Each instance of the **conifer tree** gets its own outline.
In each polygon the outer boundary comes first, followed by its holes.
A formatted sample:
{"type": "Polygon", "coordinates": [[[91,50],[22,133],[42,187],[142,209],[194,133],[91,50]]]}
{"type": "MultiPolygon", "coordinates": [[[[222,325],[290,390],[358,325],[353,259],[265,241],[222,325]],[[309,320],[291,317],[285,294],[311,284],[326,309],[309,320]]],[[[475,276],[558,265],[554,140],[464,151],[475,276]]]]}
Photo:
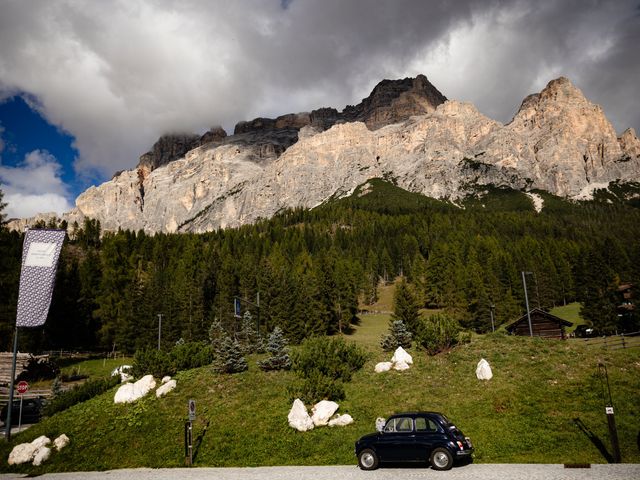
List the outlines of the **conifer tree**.
{"type": "Polygon", "coordinates": [[[274,370],[289,369],[291,366],[291,362],[287,345],[288,344],[287,340],[284,336],[282,331],[279,327],[275,327],[273,331],[269,336],[266,349],[270,356],[265,360],[258,362],[258,366],[264,371],[274,370]]]}
{"type": "Polygon", "coordinates": [[[242,353],[241,347],[237,340],[235,340],[228,336],[225,336],[216,348],[216,357],[213,363],[214,370],[219,373],[238,373],[248,369],[248,365],[242,353]]]}
{"type": "Polygon", "coordinates": [[[394,294],[394,311],[392,315],[392,320],[401,320],[410,332],[414,333],[417,331],[420,321],[419,310],[419,306],[414,295],[409,286],[405,278],[403,278],[397,285],[394,294]]]}
{"type": "Polygon", "coordinates": [[[381,347],[386,351],[393,351],[399,347],[410,348],[412,343],[412,334],[407,329],[403,321],[401,320],[396,320],[391,322],[389,332],[382,337],[381,342],[381,347]]]}

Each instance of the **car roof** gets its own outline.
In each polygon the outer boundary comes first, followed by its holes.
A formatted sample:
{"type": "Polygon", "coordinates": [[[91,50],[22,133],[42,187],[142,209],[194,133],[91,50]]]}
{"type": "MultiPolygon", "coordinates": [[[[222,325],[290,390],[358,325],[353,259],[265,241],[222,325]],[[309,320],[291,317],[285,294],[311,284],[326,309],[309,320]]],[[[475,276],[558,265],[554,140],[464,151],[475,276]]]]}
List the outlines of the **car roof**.
{"type": "Polygon", "coordinates": [[[427,411],[412,411],[410,412],[404,412],[391,415],[389,418],[404,417],[409,416],[413,417],[418,416],[434,416],[442,419],[442,418],[446,417],[442,414],[437,412],[427,411]]]}

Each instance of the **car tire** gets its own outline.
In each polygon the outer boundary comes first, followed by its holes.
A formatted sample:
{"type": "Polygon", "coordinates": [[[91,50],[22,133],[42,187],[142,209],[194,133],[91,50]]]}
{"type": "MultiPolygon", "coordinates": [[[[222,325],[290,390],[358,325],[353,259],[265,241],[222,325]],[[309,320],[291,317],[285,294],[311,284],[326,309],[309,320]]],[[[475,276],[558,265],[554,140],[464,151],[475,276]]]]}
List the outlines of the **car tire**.
{"type": "Polygon", "coordinates": [[[373,450],[369,449],[363,449],[358,455],[358,463],[359,467],[363,470],[373,470],[378,468],[379,460],[377,454],[373,450]]]}
{"type": "Polygon", "coordinates": [[[448,470],[452,468],[453,464],[453,457],[449,450],[445,448],[437,448],[432,451],[430,458],[430,464],[434,470],[448,470]]]}

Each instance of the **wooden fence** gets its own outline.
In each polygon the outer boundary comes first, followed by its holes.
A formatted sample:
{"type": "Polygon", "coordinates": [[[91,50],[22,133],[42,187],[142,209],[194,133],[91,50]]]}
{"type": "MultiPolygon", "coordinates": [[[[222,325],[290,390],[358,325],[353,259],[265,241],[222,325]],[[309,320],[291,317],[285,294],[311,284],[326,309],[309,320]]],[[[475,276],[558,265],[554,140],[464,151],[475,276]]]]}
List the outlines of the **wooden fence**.
{"type": "Polygon", "coordinates": [[[589,346],[599,347],[607,349],[617,349],[636,348],[640,347],[640,332],[634,332],[632,333],[582,339],[575,339],[572,341],[581,342],[589,346]]]}

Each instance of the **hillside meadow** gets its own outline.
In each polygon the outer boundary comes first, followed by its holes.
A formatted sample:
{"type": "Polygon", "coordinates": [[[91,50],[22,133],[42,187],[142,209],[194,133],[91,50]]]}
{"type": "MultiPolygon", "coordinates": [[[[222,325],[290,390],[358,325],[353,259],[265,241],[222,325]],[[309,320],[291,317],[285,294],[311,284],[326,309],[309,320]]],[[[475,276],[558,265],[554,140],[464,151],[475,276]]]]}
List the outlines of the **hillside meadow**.
{"type": "Polygon", "coordinates": [[[374,431],[375,418],[407,410],[435,410],[446,414],[475,442],[477,463],[606,463],[603,447],[611,452],[598,367],[598,362],[606,363],[614,402],[623,462],[640,462],[637,440],[640,429],[638,394],[640,390],[640,349],[606,350],[577,341],[560,341],[507,336],[501,333],[472,336],[471,342],[432,357],[412,347],[414,366],[406,372],[373,373],[374,364],[391,357],[378,346],[379,335],[387,329],[389,315],[361,315],[360,324],[346,338],[361,345],[369,354],[367,363],[346,387],[347,398],[340,404],[339,413],[351,413],[356,423],[346,427],[325,427],[301,434],[287,426],[287,414],[292,403],[286,389],[295,379],[292,372],[264,372],[256,367],[257,356],[249,357],[250,370],[239,374],[220,376],[207,367],[177,373],[178,388],[160,400],[151,395],[132,405],[113,405],[115,389],[47,419],[15,436],[11,444],[0,443],[0,471],[36,474],[58,471],[102,470],[131,467],[176,467],[184,465],[183,439],[188,399],[196,399],[197,418],[194,424],[195,466],[319,465],[355,464],[354,441],[361,435],[374,431]],[[12,446],[44,434],[52,438],[62,433],[69,435],[72,444],[40,467],[25,466],[9,467],[6,460],[12,446]],[[482,358],[489,360],[495,374],[491,381],[478,381],[475,376],[476,363],[482,358]]]}

